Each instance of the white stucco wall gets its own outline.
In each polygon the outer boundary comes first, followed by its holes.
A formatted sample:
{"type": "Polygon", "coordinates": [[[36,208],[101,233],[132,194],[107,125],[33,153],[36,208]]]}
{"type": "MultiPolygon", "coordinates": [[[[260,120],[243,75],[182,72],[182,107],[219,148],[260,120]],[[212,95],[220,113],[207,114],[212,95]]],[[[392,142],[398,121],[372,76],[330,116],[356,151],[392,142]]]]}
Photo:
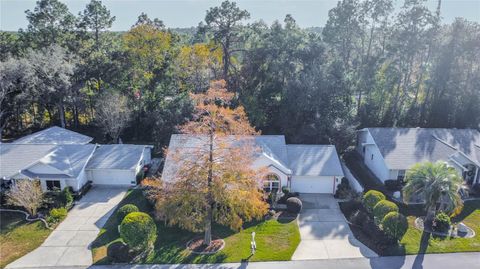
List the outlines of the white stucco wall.
{"type": "Polygon", "coordinates": [[[369,132],[367,132],[365,136],[367,145],[365,147],[364,162],[369,169],[383,182],[386,180],[390,179],[390,171],[387,166],[384,160],[382,155],[369,132]],[[373,154],[373,159],[372,157],[373,154]]]}

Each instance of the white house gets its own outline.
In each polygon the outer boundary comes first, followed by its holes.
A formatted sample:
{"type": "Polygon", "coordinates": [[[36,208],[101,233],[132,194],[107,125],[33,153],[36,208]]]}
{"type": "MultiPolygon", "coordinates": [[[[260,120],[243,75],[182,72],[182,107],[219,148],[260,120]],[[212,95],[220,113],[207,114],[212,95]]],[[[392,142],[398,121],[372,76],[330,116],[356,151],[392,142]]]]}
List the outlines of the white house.
{"type": "MultiPolygon", "coordinates": [[[[280,191],[282,186],[287,186],[293,191],[304,193],[327,193],[331,194],[335,193],[337,185],[341,182],[341,178],[344,176],[336,150],[334,145],[286,145],[284,135],[263,135],[247,137],[229,136],[225,139],[234,140],[240,147],[243,138],[253,141],[254,144],[260,151],[256,156],[253,164],[254,168],[267,167],[268,173],[264,188],[267,191],[280,191]]],[[[175,134],[170,137],[169,153],[166,158],[162,175],[162,179],[168,181],[173,179],[178,169],[178,164],[172,157],[172,152],[180,152],[187,157],[190,152],[206,145],[205,140],[207,136],[199,136],[175,134]]]]}
{"type": "Polygon", "coordinates": [[[123,144],[107,145],[91,144],[92,138],[75,132],[58,127],[51,127],[16,140],[12,143],[6,143],[0,144],[0,179],[5,180],[29,178],[40,180],[43,190],[50,190],[56,188],[62,189],[69,186],[75,191],[79,191],[89,180],[94,184],[121,185],[137,185],[136,176],[145,164],[150,163],[152,146],[146,145],[131,145],[123,144]]]}
{"type": "Polygon", "coordinates": [[[414,164],[427,161],[431,162],[444,161],[459,171],[464,178],[467,184],[471,184],[480,183],[480,132],[472,129],[441,129],[419,128],[366,128],[358,131],[356,149],[361,155],[366,165],[381,181],[392,180],[403,180],[407,170],[411,168],[414,164]]]}

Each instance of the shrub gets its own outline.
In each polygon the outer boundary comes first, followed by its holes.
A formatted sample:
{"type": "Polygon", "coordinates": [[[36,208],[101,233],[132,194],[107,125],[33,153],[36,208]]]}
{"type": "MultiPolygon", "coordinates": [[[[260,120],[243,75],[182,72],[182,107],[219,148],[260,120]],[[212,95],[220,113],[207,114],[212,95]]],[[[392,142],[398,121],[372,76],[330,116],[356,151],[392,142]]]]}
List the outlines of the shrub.
{"type": "Polygon", "coordinates": [[[434,231],[439,232],[445,233],[449,231],[451,225],[451,221],[449,216],[445,213],[444,212],[440,212],[435,216],[432,227],[434,231]]]}
{"type": "Polygon", "coordinates": [[[51,223],[51,224],[60,222],[61,221],[67,216],[67,209],[63,207],[59,208],[55,208],[51,209],[49,213],[49,217],[47,218],[47,222],[51,223]]]}
{"type": "Polygon", "coordinates": [[[297,214],[301,211],[302,207],[302,203],[301,200],[295,197],[291,197],[286,200],[287,211],[291,213],[297,214]]]}
{"type": "Polygon", "coordinates": [[[128,247],[125,243],[118,241],[115,242],[110,244],[107,248],[107,255],[112,261],[122,263],[128,262],[130,257],[129,256],[129,249],[128,247]]]}
{"type": "Polygon", "coordinates": [[[348,181],[345,177],[343,177],[340,184],[337,187],[337,189],[335,195],[336,198],[345,199],[350,198],[352,190],[348,181]]]}
{"type": "Polygon", "coordinates": [[[141,212],[132,212],[125,216],[120,226],[120,235],[123,240],[129,247],[133,249],[140,250],[148,248],[154,245],[157,235],[157,231],[156,226],[154,221],[148,214],[141,212]]]}
{"type": "Polygon", "coordinates": [[[365,208],[369,213],[373,213],[373,209],[378,202],[382,200],[385,200],[386,198],[384,194],[378,191],[374,190],[371,190],[364,194],[363,199],[363,203],[365,208]]]}
{"type": "Polygon", "coordinates": [[[121,223],[127,214],[134,212],[139,212],[139,210],[137,206],[132,204],[125,204],[117,211],[116,216],[117,216],[117,220],[120,224],[121,223]]]}
{"type": "Polygon", "coordinates": [[[386,180],[384,183],[386,188],[391,191],[400,191],[402,189],[402,185],[400,181],[396,180],[386,180]]]}
{"type": "Polygon", "coordinates": [[[73,196],[69,187],[65,187],[62,192],[62,198],[65,205],[66,206],[68,206],[72,204],[74,199],[73,200],[73,196]]]}
{"type": "Polygon", "coordinates": [[[383,219],[388,213],[393,212],[398,212],[399,210],[398,206],[394,203],[387,200],[383,200],[379,202],[378,202],[373,209],[373,214],[375,218],[375,223],[380,224],[383,219]]]}
{"type": "Polygon", "coordinates": [[[283,186],[282,189],[282,191],[284,195],[288,195],[290,192],[290,188],[286,186],[283,186]]]}
{"type": "Polygon", "coordinates": [[[361,210],[356,210],[350,217],[350,222],[358,226],[362,226],[362,224],[367,222],[368,220],[369,222],[369,218],[368,214],[361,210]]]}
{"type": "Polygon", "coordinates": [[[408,228],[408,223],[407,218],[403,215],[397,212],[391,212],[387,214],[386,214],[384,218],[382,219],[381,223],[383,231],[391,238],[397,241],[401,240],[408,228]]]}

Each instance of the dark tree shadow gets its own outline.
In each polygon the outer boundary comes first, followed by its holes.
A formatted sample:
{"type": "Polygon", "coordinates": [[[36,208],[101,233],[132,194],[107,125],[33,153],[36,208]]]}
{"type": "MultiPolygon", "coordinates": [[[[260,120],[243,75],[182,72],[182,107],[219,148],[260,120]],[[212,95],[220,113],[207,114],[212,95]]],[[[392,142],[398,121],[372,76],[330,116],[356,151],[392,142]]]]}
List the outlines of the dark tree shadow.
{"type": "Polygon", "coordinates": [[[421,269],[423,268],[424,254],[425,254],[428,247],[428,242],[430,237],[430,233],[423,231],[421,239],[418,254],[416,257],[412,266],[412,269],[421,269]]]}

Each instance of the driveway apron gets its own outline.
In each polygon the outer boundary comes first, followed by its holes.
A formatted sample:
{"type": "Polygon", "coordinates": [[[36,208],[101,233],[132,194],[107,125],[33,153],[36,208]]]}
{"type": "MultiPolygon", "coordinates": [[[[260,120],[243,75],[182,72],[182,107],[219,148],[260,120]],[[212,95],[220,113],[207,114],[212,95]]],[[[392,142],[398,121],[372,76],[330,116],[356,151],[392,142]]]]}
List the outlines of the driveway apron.
{"type": "Polygon", "coordinates": [[[65,219],[49,236],[40,247],[11,263],[5,268],[18,268],[60,266],[87,266],[92,264],[92,259],[90,246],[107,220],[126,193],[127,187],[109,186],[94,186],[69,212],[65,219]]]}
{"type": "Polygon", "coordinates": [[[354,237],[341,211],[337,202],[332,195],[326,194],[301,194],[300,198],[303,204],[303,208],[298,219],[301,241],[291,259],[294,260],[329,259],[367,257],[377,257],[378,255],[360,242],[354,237]]]}

